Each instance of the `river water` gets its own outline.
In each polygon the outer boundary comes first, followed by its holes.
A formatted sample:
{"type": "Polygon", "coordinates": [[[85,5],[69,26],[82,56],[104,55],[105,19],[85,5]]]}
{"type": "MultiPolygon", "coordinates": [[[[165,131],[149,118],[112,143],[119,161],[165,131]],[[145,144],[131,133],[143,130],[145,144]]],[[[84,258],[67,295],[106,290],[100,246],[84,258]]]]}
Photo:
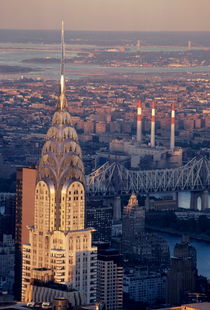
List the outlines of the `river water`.
{"type": "MultiPolygon", "coordinates": [[[[210,243],[191,239],[191,241],[192,245],[196,248],[197,254],[197,264],[198,274],[206,277],[210,280],[210,243]]],[[[157,234],[164,238],[168,243],[170,249],[170,253],[172,257],[175,244],[181,241],[181,237],[177,235],[173,235],[166,233],[161,233],[157,232],[157,234]]],[[[178,198],[178,206],[184,208],[189,209],[190,205],[190,192],[180,192],[178,198]]],[[[209,195],[209,208],[210,206],[210,193],[209,195]]],[[[198,201],[198,206],[200,209],[200,201],[198,201]]]]}
{"type": "MultiPolygon", "coordinates": [[[[203,241],[191,240],[191,244],[196,248],[197,254],[197,264],[198,274],[206,277],[210,280],[210,243],[205,242],[203,241]]],[[[173,235],[165,233],[159,233],[159,232],[155,234],[157,234],[164,238],[168,243],[170,249],[170,253],[172,257],[175,244],[178,242],[180,242],[181,238],[180,236],[173,235]]]]}
{"type": "MultiPolygon", "coordinates": [[[[32,71],[24,74],[24,76],[47,78],[54,79],[58,79],[59,64],[49,63],[36,63],[32,61],[28,63],[23,61],[33,58],[60,58],[60,48],[57,44],[19,43],[0,43],[0,65],[5,65],[26,67],[30,67],[32,71]],[[40,71],[33,71],[38,69],[40,71]]],[[[210,73],[210,66],[194,66],[172,67],[145,67],[137,66],[127,67],[129,66],[112,67],[90,64],[68,64],[67,62],[65,73],[66,78],[76,79],[93,75],[113,74],[148,74],[153,73],[157,74],[164,73],[196,73],[200,72],[206,73],[210,73]]],[[[142,51],[151,51],[155,52],[166,51],[183,51],[188,49],[180,48],[156,48],[143,48],[142,51]]],[[[66,48],[66,58],[78,55],[78,51],[71,49],[71,45],[66,48]]],[[[16,77],[22,75],[16,73],[16,77]]],[[[10,74],[4,74],[5,77],[10,74]]],[[[74,45],[74,49],[78,47],[74,45]]]]}

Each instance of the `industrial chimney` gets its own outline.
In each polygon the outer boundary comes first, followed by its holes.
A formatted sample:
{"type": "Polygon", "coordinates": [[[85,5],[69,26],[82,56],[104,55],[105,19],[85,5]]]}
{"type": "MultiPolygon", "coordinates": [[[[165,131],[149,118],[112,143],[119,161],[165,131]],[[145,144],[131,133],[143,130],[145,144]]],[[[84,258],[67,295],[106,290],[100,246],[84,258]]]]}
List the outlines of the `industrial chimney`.
{"type": "Polygon", "coordinates": [[[137,141],[140,145],[142,142],[142,103],[140,99],[137,103],[137,130],[136,135],[137,141]]]}
{"type": "Polygon", "coordinates": [[[171,130],[170,145],[170,150],[173,151],[174,151],[175,145],[175,107],[174,103],[172,103],[171,112],[171,130]]]}
{"type": "Polygon", "coordinates": [[[151,147],[155,147],[155,104],[153,101],[152,106],[152,112],[151,127],[151,139],[150,143],[151,147]]]}

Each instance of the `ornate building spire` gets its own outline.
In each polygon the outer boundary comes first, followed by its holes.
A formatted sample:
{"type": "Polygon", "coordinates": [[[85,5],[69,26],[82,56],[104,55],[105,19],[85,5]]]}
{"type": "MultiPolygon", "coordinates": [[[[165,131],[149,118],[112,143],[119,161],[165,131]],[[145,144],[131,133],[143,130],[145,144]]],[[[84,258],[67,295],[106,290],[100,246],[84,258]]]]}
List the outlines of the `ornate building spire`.
{"type": "Polygon", "coordinates": [[[65,93],[64,66],[64,56],[65,52],[64,45],[64,24],[62,20],[61,41],[61,60],[60,83],[60,89],[57,106],[57,110],[54,115],[52,120],[52,124],[48,131],[45,144],[42,149],[42,154],[39,166],[39,173],[38,180],[44,180],[49,179],[54,185],[56,190],[60,190],[66,181],[67,180],[76,180],[85,183],[84,170],[81,151],[78,141],[78,136],[72,124],[71,117],[67,109],[68,105],[65,93]]]}
{"type": "Polygon", "coordinates": [[[139,205],[138,200],[135,194],[136,193],[132,193],[128,202],[127,209],[132,209],[134,207],[139,205]]]}
{"type": "Polygon", "coordinates": [[[60,79],[60,88],[58,102],[57,106],[57,110],[63,110],[67,108],[67,101],[65,95],[65,86],[64,69],[65,51],[64,34],[64,23],[62,20],[61,38],[61,62],[60,79]]]}
{"type": "Polygon", "coordinates": [[[62,21],[61,36],[61,53],[62,51],[61,60],[61,76],[64,76],[64,22],[62,21]]]}

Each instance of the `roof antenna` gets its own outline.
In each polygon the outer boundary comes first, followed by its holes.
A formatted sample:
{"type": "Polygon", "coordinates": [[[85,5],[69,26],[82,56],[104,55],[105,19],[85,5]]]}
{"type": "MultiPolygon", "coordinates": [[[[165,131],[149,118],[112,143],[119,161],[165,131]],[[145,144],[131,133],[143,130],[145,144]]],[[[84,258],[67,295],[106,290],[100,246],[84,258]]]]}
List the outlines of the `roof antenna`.
{"type": "Polygon", "coordinates": [[[61,37],[61,53],[62,51],[61,60],[61,88],[62,86],[61,90],[61,94],[64,90],[64,22],[62,21],[61,37]]]}
{"type": "Polygon", "coordinates": [[[61,37],[61,62],[60,79],[60,90],[59,99],[58,108],[59,110],[63,110],[64,107],[65,109],[66,104],[65,91],[65,87],[64,70],[64,54],[65,50],[64,45],[64,23],[62,20],[61,37]]]}

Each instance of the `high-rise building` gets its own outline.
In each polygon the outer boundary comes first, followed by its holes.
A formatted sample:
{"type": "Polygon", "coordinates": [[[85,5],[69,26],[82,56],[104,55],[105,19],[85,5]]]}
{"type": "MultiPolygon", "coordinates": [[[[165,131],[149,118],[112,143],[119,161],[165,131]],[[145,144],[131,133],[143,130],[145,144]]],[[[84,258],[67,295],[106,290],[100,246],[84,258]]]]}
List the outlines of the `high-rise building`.
{"type": "Polygon", "coordinates": [[[186,258],[191,257],[193,266],[193,268],[197,269],[197,254],[196,250],[191,244],[189,238],[189,236],[183,235],[180,243],[177,243],[174,248],[174,256],[180,258],[186,258]]]}
{"type": "Polygon", "coordinates": [[[6,234],[11,235],[13,235],[12,236],[14,240],[15,230],[15,205],[16,197],[15,193],[0,193],[0,235],[6,234]]]}
{"type": "Polygon", "coordinates": [[[186,258],[182,258],[172,257],[171,260],[171,267],[169,272],[168,273],[167,295],[167,299],[169,304],[174,305],[179,305],[184,300],[186,291],[187,292],[194,292],[195,290],[195,279],[196,281],[195,275],[196,277],[195,271],[192,267],[192,260],[190,257],[186,258]]]}
{"type": "Polygon", "coordinates": [[[133,246],[135,245],[135,241],[138,236],[145,231],[145,210],[141,207],[139,206],[138,201],[136,196],[133,192],[129,200],[128,205],[123,208],[122,229],[122,249],[123,253],[132,254],[133,252],[133,246]]]}
{"type": "Polygon", "coordinates": [[[35,202],[34,198],[37,173],[37,169],[31,167],[26,168],[18,168],[16,172],[16,194],[15,227],[15,248],[16,246],[15,255],[15,282],[14,291],[16,300],[20,300],[21,298],[22,259],[22,245],[29,242],[29,232],[26,226],[32,225],[34,221],[34,208],[35,202]]]}
{"type": "Polygon", "coordinates": [[[35,189],[35,202],[34,225],[29,227],[29,243],[23,246],[22,298],[24,301],[30,282],[34,279],[46,282],[50,280],[61,284],[65,284],[83,293],[84,294],[86,303],[93,303],[96,299],[97,253],[97,248],[92,246],[92,236],[93,228],[84,228],[85,200],[85,178],[81,150],[78,141],[78,136],[72,124],[71,117],[68,111],[68,106],[65,94],[64,65],[64,32],[62,26],[62,55],[60,85],[60,91],[56,111],[53,117],[52,124],[48,131],[45,143],[42,149],[41,157],[38,168],[38,174],[35,189]]]}
{"type": "Polygon", "coordinates": [[[112,207],[104,204],[102,200],[90,200],[87,205],[86,208],[86,227],[94,227],[95,231],[93,233],[93,242],[101,241],[103,242],[107,242],[111,243],[112,221],[112,207]]]}
{"type": "Polygon", "coordinates": [[[16,174],[16,223],[15,228],[16,226],[16,231],[15,235],[16,243],[21,246],[23,243],[27,243],[29,240],[29,233],[27,227],[28,225],[32,225],[34,220],[34,202],[35,204],[34,197],[35,189],[37,174],[37,169],[33,167],[28,167],[26,168],[18,168],[16,174]]]}
{"type": "Polygon", "coordinates": [[[141,233],[135,240],[135,244],[133,244],[133,251],[132,255],[129,256],[130,259],[141,265],[146,266],[150,269],[149,270],[160,271],[168,267],[170,262],[170,254],[168,245],[166,240],[165,240],[161,237],[155,234],[149,233],[141,233]]]}
{"type": "Polygon", "coordinates": [[[98,250],[98,265],[97,288],[97,300],[105,303],[106,310],[121,310],[123,306],[123,268],[122,255],[115,249],[101,246],[101,249],[98,250]]]}
{"type": "Polygon", "coordinates": [[[164,239],[157,235],[150,233],[145,232],[145,209],[139,206],[137,198],[135,194],[133,193],[130,198],[127,206],[123,207],[122,228],[122,253],[127,257],[129,262],[132,265],[137,263],[143,266],[147,266],[149,270],[153,270],[157,271],[161,270],[163,266],[168,267],[170,258],[169,248],[167,243],[164,239]]]}
{"type": "Polygon", "coordinates": [[[9,294],[13,294],[14,278],[15,248],[14,240],[11,235],[2,234],[4,235],[2,237],[0,234],[0,293],[2,293],[2,291],[7,291],[9,294]]]}
{"type": "Polygon", "coordinates": [[[126,272],[125,270],[123,290],[128,300],[132,300],[136,302],[142,302],[147,303],[151,305],[160,302],[164,303],[166,296],[166,276],[164,273],[152,272],[148,271],[148,269],[142,271],[141,268],[136,267],[134,268],[129,268],[126,272]]]}
{"type": "Polygon", "coordinates": [[[196,268],[196,251],[185,237],[180,244],[176,244],[174,251],[174,255],[171,259],[170,269],[167,276],[167,300],[169,304],[174,305],[178,305],[184,301],[186,292],[190,292],[191,293],[195,292],[196,286],[197,269],[196,268]]]}

